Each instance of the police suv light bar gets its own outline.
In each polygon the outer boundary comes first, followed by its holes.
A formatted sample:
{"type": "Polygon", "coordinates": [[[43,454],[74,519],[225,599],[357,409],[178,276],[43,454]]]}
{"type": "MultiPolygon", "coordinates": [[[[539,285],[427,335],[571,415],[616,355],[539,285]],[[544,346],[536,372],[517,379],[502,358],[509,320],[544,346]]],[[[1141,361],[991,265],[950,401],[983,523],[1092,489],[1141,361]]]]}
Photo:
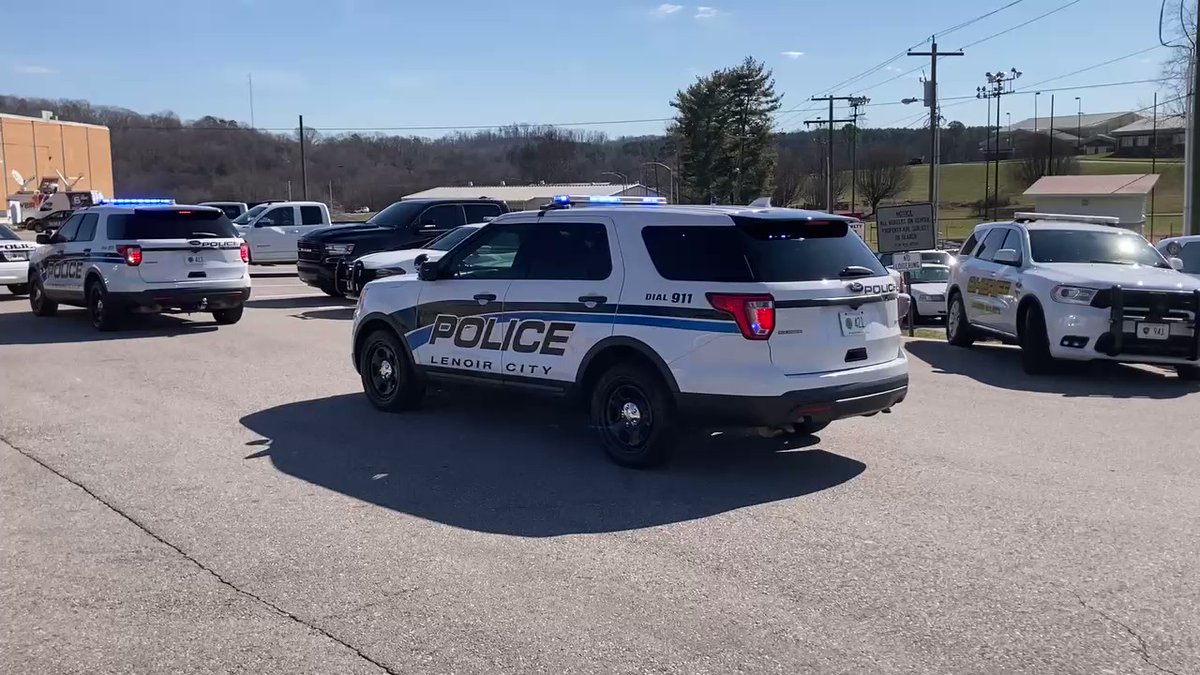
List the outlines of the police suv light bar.
{"type": "Polygon", "coordinates": [[[1068,222],[1115,226],[1120,226],[1120,218],[1112,216],[1097,216],[1025,212],[1018,212],[1013,215],[1016,222],[1044,221],[1057,222],[1068,222]]]}
{"type": "Polygon", "coordinates": [[[637,196],[576,195],[556,195],[551,199],[554,205],[562,207],[574,204],[581,205],[587,204],[594,205],[665,205],[668,201],[663,197],[637,196]]]}
{"type": "Polygon", "coordinates": [[[103,205],[124,206],[155,205],[174,205],[176,200],[168,198],[116,198],[114,199],[103,199],[98,202],[103,205]]]}

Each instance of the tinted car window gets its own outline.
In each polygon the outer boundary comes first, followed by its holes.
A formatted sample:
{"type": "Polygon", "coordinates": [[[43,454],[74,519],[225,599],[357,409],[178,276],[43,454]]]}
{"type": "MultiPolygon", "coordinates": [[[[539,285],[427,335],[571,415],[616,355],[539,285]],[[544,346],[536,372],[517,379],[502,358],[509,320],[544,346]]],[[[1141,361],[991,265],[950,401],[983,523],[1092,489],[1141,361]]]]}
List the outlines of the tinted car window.
{"type": "Polygon", "coordinates": [[[978,259],[991,261],[995,252],[1001,248],[1008,232],[1008,228],[992,228],[988,233],[981,245],[974,255],[978,259]]]}
{"type": "Polygon", "coordinates": [[[392,204],[370,218],[367,222],[380,227],[406,227],[416,215],[425,208],[425,204],[418,202],[410,202],[401,201],[392,204]]]}
{"type": "Polygon", "coordinates": [[[83,215],[78,230],[72,241],[88,242],[94,239],[98,218],[98,214],[92,213],[83,215]]]}
{"type": "Polygon", "coordinates": [[[264,205],[259,205],[251,208],[233,220],[233,223],[241,225],[247,224],[269,207],[264,205]]]}
{"type": "Polygon", "coordinates": [[[265,226],[294,226],[295,222],[294,207],[280,207],[272,209],[263,216],[262,221],[270,221],[270,223],[263,222],[259,223],[265,226]]]}
{"type": "Polygon", "coordinates": [[[71,241],[74,237],[78,230],[79,225],[82,219],[82,214],[72,216],[66,221],[58,232],[54,238],[58,241],[71,241]]]}
{"type": "Polygon", "coordinates": [[[1130,233],[1086,230],[1035,230],[1030,232],[1031,257],[1034,261],[1044,263],[1093,263],[1138,264],[1161,267],[1169,267],[1158,251],[1141,237],[1130,233]]]}
{"type": "Polygon", "coordinates": [[[208,205],[220,209],[228,218],[233,219],[238,217],[241,215],[242,211],[239,206],[231,204],[224,204],[220,205],[208,205]]]}
{"type": "Polygon", "coordinates": [[[478,228],[470,227],[458,227],[436,238],[423,247],[427,249],[441,251],[448,251],[456,245],[474,233],[478,231],[478,228]]]}
{"type": "Polygon", "coordinates": [[[1184,263],[1183,271],[1194,274],[1200,274],[1200,241],[1192,241],[1183,246],[1178,257],[1182,259],[1184,263]]]}
{"type": "Polygon", "coordinates": [[[1003,243],[1000,248],[1005,249],[1010,249],[1015,251],[1023,257],[1024,247],[1023,237],[1021,232],[1014,229],[1010,229],[1003,243]]]}
{"type": "Polygon", "coordinates": [[[661,276],[667,279],[685,281],[743,282],[749,281],[770,282],[807,281],[836,278],[848,267],[864,267],[879,277],[888,275],[882,264],[863,242],[841,221],[788,221],[740,218],[736,227],[646,227],[642,234],[653,263],[661,276]]]}
{"type": "Polygon", "coordinates": [[[421,214],[418,226],[420,230],[447,230],[466,224],[463,208],[460,204],[444,204],[431,207],[421,214]]]}
{"type": "Polygon", "coordinates": [[[528,225],[529,233],[523,237],[514,264],[520,278],[546,280],[602,280],[608,278],[612,269],[606,229],[602,224],[548,224],[528,225]]]}
{"type": "Polygon", "coordinates": [[[972,233],[963,244],[959,252],[959,256],[964,257],[970,256],[978,241],[976,234],[972,233]]]}
{"type": "Polygon", "coordinates": [[[465,245],[466,249],[450,263],[446,273],[450,278],[461,279],[510,279],[517,278],[514,268],[516,254],[530,228],[517,226],[485,231],[465,245]]]}
{"type": "Polygon", "coordinates": [[[322,210],[319,206],[300,206],[301,218],[301,224],[306,225],[320,225],[324,223],[324,218],[322,210]]]}
{"type": "Polygon", "coordinates": [[[501,215],[501,210],[498,204],[476,203],[463,204],[466,222],[471,223],[475,223],[484,222],[485,218],[491,218],[501,215]]]}
{"type": "Polygon", "coordinates": [[[6,226],[0,224],[0,240],[20,240],[20,237],[6,226]]]}
{"type": "Polygon", "coordinates": [[[106,229],[108,238],[112,240],[166,239],[235,238],[239,236],[235,228],[224,214],[218,211],[192,211],[148,210],[131,214],[111,215],[107,218],[106,229]]]}

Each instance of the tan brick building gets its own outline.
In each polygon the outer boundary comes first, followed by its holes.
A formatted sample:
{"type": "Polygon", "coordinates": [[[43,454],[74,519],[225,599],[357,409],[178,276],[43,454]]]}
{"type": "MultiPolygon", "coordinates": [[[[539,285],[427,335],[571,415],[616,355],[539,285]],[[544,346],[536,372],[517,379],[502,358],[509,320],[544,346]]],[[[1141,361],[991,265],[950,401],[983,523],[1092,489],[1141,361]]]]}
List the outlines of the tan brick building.
{"type": "MultiPolygon", "coordinates": [[[[28,182],[27,190],[36,190],[43,178],[57,178],[59,172],[70,180],[80,177],[72,189],[78,191],[96,190],[111,198],[114,193],[110,130],[104,126],[4,114],[0,114],[0,165],[4,188],[2,196],[14,194],[21,188],[11,173],[15,170],[28,182]]],[[[60,189],[67,189],[66,185],[60,185],[60,189]]]]}

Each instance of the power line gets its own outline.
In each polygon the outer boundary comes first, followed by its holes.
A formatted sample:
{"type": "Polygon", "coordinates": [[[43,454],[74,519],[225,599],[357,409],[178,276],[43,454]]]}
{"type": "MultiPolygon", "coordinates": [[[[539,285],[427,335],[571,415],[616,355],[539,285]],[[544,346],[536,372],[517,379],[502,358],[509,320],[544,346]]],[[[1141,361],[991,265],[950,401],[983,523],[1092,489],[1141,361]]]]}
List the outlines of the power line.
{"type": "Polygon", "coordinates": [[[1012,27],[985,37],[959,48],[964,49],[975,46],[1023,27],[1061,11],[1081,2],[1083,0],[1071,0],[1071,1],[1038,16],[1012,27]]]}
{"type": "Polygon", "coordinates": [[[1062,79],[1121,61],[1160,48],[1158,44],[1118,57],[1062,75],[1046,79],[1023,88],[1030,89],[1046,83],[1062,79]]]}

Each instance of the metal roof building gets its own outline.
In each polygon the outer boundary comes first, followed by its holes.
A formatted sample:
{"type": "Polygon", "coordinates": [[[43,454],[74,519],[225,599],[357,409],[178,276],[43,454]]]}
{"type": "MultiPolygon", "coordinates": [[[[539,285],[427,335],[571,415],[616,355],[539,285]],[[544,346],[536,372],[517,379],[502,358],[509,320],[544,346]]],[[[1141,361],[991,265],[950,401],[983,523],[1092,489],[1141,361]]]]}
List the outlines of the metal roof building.
{"type": "Polygon", "coordinates": [[[536,209],[549,202],[556,195],[564,194],[594,196],[661,196],[658,192],[639,183],[625,185],[612,183],[540,183],[529,185],[486,185],[446,186],[432,188],[403,196],[402,200],[421,199],[470,199],[485,198],[503,201],[511,208],[519,210],[536,209]]]}
{"type": "Polygon", "coordinates": [[[1108,216],[1119,217],[1121,226],[1141,232],[1146,219],[1145,210],[1147,198],[1159,178],[1159,174],[1129,174],[1125,175],[1084,175],[1044,176],[1025,191],[1024,195],[1033,198],[1036,212],[1051,213],[1108,216]]]}

